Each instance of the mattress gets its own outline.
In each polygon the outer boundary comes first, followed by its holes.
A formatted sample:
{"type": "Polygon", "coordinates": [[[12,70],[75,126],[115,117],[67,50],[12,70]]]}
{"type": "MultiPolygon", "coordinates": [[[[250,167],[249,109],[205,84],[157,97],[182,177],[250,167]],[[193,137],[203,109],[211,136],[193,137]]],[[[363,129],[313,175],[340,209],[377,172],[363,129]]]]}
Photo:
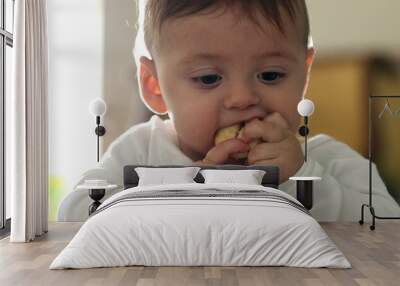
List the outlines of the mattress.
{"type": "Polygon", "coordinates": [[[298,201],[289,195],[277,189],[256,185],[187,183],[182,184],[139,186],[122,191],[107,199],[99,208],[82,226],[75,236],[50,265],[51,269],[106,267],[114,267],[138,265],[151,266],[277,266],[351,268],[350,263],[327,235],[318,223],[298,201]]]}

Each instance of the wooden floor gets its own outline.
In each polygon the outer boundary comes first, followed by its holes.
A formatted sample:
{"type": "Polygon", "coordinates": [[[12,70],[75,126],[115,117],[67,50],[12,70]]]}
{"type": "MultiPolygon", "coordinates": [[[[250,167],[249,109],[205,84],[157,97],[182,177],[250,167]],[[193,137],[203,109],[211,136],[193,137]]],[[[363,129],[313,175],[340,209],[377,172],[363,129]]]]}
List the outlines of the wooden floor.
{"type": "Polygon", "coordinates": [[[48,234],[34,242],[26,244],[10,244],[8,238],[0,241],[0,286],[35,285],[69,286],[82,285],[135,285],[139,286],[162,285],[172,286],[185,285],[290,285],[382,285],[386,286],[395,285],[400,285],[400,222],[394,221],[378,221],[376,231],[370,231],[368,225],[361,226],[356,223],[326,223],[322,225],[326,232],[342,251],[352,264],[353,268],[348,270],[338,269],[316,269],[281,267],[132,267],[89,269],[83,270],[48,270],[49,265],[58,253],[63,249],[82,224],[76,223],[56,223],[50,224],[50,229],[48,234]]]}

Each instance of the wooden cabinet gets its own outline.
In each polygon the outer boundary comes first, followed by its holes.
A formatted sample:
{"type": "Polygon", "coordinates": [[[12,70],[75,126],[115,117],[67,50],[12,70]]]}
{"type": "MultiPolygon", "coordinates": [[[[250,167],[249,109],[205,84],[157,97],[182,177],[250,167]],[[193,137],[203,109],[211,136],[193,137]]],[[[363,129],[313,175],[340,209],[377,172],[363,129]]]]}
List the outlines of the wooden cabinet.
{"type": "Polygon", "coordinates": [[[364,156],[368,157],[368,95],[372,93],[377,94],[400,94],[400,82],[399,65],[396,60],[382,57],[370,56],[360,56],[356,57],[345,56],[341,57],[331,57],[323,59],[316,59],[313,66],[308,90],[306,97],[314,101],[316,109],[310,120],[310,125],[311,135],[322,133],[330,135],[347,144],[364,156]]]}

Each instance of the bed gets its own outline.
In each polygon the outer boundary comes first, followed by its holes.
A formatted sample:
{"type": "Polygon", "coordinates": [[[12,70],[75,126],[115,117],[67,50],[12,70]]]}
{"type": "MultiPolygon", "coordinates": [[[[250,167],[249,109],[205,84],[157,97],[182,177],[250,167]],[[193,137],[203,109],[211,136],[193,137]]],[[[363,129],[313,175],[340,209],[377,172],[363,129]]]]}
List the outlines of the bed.
{"type": "Polygon", "coordinates": [[[279,168],[272,166],[246,166],[223,165],[219,166],[202,166],[194,178],[193,182],[141,185],[137,168],[167,170],[171,169],[186,168],[191,166],[125,166],[124,171],[124,190],[105,200],[96,211],[84,224],[71,241],[50,265],[50,269],[112,267],[136,265],[153,266],[274,266],[351,268],[350,263],[304,206],[293,197],[277,189],[279,178],[279,168]],[[257,170],[264,171],[260,184],[228,183],[210,182],[202,173],[210,170],[239,170],[238,177],[249,170],[257,170]]]}

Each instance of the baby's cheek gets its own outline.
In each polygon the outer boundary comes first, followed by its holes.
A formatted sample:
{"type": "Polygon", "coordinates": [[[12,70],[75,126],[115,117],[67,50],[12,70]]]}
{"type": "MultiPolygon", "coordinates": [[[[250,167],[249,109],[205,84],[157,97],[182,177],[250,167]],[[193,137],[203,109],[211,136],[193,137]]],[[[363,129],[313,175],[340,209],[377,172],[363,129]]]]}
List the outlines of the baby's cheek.
{"type": "Polygon", "coordinates": [[[179,136],[185,140],[186,144],[198,153],[205,154],[213,147],[213,143],[215,132],[218,128],[219,114],[218,102],[216,102],[210,97],[202,96],[198,94],[189,93],[190,95],[184,101],[182,100],[175,102],[174,108],[175,126],[178,127],[177,132],[179,132],[179,136]]]}
{"type": "Polygon", "coordinates": [[[200,153],[205,154],[211,149],[213,145],[214,135],[216,127],[215,122],[206,117],[205,118],[197,117],[192,115],[181,123],[176,123],[177,131],[180,137],[193,149],[200,153]]]}

